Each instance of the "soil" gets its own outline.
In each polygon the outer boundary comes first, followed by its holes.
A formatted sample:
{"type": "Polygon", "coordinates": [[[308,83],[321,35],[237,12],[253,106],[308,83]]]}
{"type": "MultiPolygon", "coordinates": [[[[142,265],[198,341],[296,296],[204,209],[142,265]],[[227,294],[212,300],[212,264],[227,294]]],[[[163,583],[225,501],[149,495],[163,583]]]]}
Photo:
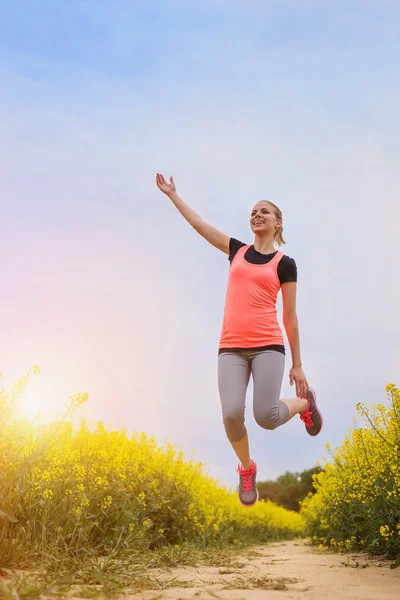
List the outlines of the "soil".
{"type": "Polygon", "coordinates": [[[284,542],[270,544],[257,548],[224,567],[219,566],[213,567],[201,566],[197,567],[177,568],[158,574],[157,578],[164,581],[166,588],[162,590],[148,590],[138,593],[129,593],[119,596],[118,600],[211,600],[212,598],[234,600],[267,600],[271,599],[298,600],[400,600],[400,568],[390,570],[390,562],[380,558],[358,554],[338,555],[311,547],[302,542],[284,542]]]}

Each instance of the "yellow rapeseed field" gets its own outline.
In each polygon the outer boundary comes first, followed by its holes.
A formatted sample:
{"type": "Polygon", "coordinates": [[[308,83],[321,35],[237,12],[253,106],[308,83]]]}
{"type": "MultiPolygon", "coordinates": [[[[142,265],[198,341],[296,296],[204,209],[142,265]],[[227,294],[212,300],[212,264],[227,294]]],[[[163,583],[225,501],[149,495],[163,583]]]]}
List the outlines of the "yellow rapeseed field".
{"type": "Polygon", "coordinates": [[[0,567],[16,566],[38,560],[45,562],[69,556],[104,556],[120,551],[144,551],[191,542],[204,547],[213,543],[233,543],[237,541],[262,541],[300,536],[304,533],[304,517],[267,502],[259,502],[253,509],[246,509],[239,504],[236,494],[226,489],[204,473],[202,465],[185,459],[182,453],[172,445],[160,447],[152,437],[140,434],[129,437],[124,430],[116,431],[105,427],[102,422],[91,426],[83,420],[75,431],[70,416],[87,398],[87,394],[76,394],[72,398],[64,419],[34,428],[29,421],[17,415],[18,400],[31,379],[39,373],[34,367],[9,390],[0,391],[0,526],[0,567]]]}
{"type": "Polygon", "coordinates": [[[356,548],[363,549],[373,553],[383,553],[390,557],[400,556],[400,392],[394,384],[389,384],[387,388],[388,406],[381,404],[377,405],[370,411],[364,404],[358,404],[357,409],[364,422],[364,427],[353,429],[333,455],[333,460],[325,466],[324,471],[315,477],[316,494],[305,499],[301,511],[306,520],[314,542],[330,545],[340,551],[356,548]]]}

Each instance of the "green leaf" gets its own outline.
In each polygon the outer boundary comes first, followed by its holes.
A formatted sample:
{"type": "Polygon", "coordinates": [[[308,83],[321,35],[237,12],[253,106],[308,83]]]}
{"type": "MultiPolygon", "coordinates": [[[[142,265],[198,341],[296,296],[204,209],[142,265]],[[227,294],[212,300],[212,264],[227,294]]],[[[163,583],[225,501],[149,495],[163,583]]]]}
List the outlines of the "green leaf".
{"type": "Polygon", "coordinates": [[[390,569],[395,569],[399,567],[400,567],[400,554],[395,561],[390,565],[390,569]]]}
{"type": "Polygon", "coordinates": [[[1,505],[0,506],[0,515],[2,514],[6,516],[10,521],[15,523],[19,521],[18,520],[14,514],[8,509],[1,505]]]}

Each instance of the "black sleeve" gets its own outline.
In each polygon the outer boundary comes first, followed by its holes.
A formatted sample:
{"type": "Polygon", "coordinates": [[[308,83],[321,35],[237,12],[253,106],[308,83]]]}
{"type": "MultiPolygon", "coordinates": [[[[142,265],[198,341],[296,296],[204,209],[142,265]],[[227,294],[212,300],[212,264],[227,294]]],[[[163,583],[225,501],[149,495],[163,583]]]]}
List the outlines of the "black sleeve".
{"type": "Polygon", "coordinates": [[[295,261],[291,258],[285,255],[284,255],[280,261],[278,265],[278,276],[281,284],[288,282],[297,282],[297,267],[295,261]]]}
{"type": "Polygon", "coordinates": [[[233,259],[236,254],[241,247],[246,246],[246,244],[234,238],[230,238],[229,245],[229,262],[232,262],[233,259]]]}

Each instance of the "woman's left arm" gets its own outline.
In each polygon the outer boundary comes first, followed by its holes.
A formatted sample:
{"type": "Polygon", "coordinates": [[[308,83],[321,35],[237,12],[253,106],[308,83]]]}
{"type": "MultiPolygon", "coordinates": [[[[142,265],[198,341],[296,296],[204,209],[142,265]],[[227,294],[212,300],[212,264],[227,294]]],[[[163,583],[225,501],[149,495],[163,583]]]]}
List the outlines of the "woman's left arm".
{"type": "Polygon", "coordinates": [[[290,385],[296,384],[296,393],[297,397],[304,397],[308,389],[308,384],[304,373],[302,367],[300,351],[300,345],[299,328],[296,307],[296,300],[297,286],[296,282],[287,282],[282,284],[283,316],[284,325],[291,351],[292,359],[292,367],[289,374],[290,381],[290,385]]]}

